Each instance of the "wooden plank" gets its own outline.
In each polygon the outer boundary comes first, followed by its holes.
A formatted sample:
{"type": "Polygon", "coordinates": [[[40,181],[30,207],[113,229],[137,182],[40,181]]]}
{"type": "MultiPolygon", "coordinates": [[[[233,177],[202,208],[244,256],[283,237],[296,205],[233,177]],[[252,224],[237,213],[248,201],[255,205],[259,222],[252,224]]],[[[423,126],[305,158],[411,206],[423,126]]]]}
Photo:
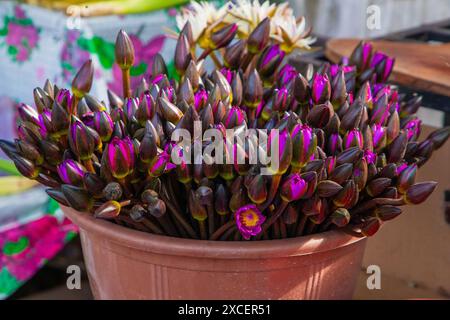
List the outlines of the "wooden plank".
{"type": "MultiPolygon", "coordinates": [[[[391,76],[391,80],[404,85],[423,90],[430,91],[443,95],[450,96],[450,43],[439,44],[416,43],[380,40],[372,41],[375,50],[383,51],[387,54],[396,58],[393,72],[391,76]]],[[[327,58],[334,62],[338,62],[342,56],[349,56],[361,39],[331,39],[326,44],[325,54],[327,58]]]]}

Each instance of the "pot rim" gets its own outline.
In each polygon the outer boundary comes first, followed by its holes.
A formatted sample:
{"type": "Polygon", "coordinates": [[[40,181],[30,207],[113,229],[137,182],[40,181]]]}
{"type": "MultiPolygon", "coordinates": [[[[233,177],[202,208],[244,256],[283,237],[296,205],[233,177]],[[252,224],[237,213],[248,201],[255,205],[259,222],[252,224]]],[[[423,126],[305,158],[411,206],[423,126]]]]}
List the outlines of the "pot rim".
{"type": "Polygon", "coordinates": [[[339,230],[333,230],[311,235],[284,239],[249,241],[217,241],[190,239],[158,235],[148,233],[118,225],[106,220],[98,219],[87,213],[82,213],[70,208],[61,205],[61,209],[68,218],[81,229],[89,233],[94,233],[121,246],[136,249],[141,251],[172,256],[180,256],[200,258],[235,259],[253,259],[282,258],[315,254],[349,246],[353,244],[366,239],[365,237],[356,237],[339,230]]]}

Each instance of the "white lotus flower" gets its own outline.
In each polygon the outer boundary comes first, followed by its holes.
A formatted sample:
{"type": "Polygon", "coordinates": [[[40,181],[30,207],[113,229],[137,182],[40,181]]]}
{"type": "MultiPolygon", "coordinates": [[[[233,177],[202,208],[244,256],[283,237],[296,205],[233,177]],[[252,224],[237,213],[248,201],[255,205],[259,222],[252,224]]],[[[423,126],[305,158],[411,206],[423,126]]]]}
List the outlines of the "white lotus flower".
{"type": "Polygon", "coordinates": [[[309,36],[309,30],[306,30],[306,22],[303,16],[298,20],[292,15],[283,15],[281,16],[274,16],[272,19],[272,26],[274,29],[271,35],[273,39],[280,43],[281,49],[287,52],[287,53],[292,52],[295,48],[302,49],[311,49],[310,45],[315,42],[315,38],[309,36]]]}
{"type": "Polygon", "coordinates": [[[224,6],[228,9],[228,14],[225,19],[226,22],[233,23],[237,23],[240,34],[246,35],[250,34],[257,25],[263,20],[267,17],[272,17],[277,10],[276,4],[272,4],[268,1],[264,1],[261,5],[258,0],[248,1],[250,0],[237,0],[236,3],[229,2],[228,4],[224,6]]]}
{"type": "Polygon", "coordinates": [[[176,16],[176,23],[179,30],[183,28],[186,22],[189,21],[191,25],[194,40],[197,41],[206,29],[210,28],[215,25],[216,25],[223,19],[226,14],[226,5],[220,8],[216,8],[214,4],[205,1],[195,2],[197,1],[191,2],[189,7],[183,8],[181,13],[176,16]]]}

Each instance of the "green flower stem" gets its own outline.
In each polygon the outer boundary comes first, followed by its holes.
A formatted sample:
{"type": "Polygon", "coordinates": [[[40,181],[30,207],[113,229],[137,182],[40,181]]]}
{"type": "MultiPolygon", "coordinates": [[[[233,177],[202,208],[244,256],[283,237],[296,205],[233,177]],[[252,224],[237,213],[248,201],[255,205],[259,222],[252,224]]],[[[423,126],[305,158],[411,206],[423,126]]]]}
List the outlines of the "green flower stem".
{"type": "Polygon", "coordinates": [[[215,220],[214,209],[212,205],[210,204],[209,204],[205,207],[207,207],[208,221],[208,233],[210,237],[214,232],[215,230],[215,220]]]}
{"type": "Polygon", "coordinates": [[[406,204],[403,198],[398,199],[384,198],[376,198],[371,200],[370,200],[361,204],[354,209],[350,212],[352,216],[366,211],[374,208],[378,205],[386,205],[401,206],[406,204]]]}
{"type": "Polygon", "coordinates": [[[125,192],[125,196],[129,199],[131,199],[133,195],[133,192],[131,191],[131,187],[127,178],[122,178],[124,179],[118,179],[118,181],[123,188],[124,192],[125,192]]]}
{"type": "Polygon", "coordinates": [[[287,238],[287,230],[286,225],[282,220],[282,219],[277,220],[279,221],[279,226],[280,234],[281,238],[287,238]]]}
{"type": "Polygon", "coordinates": [[[122,69],[122,76],[123,94],[124,98],[130,98],[132,93],[131,92],[131,86],[130,73],[130,69],[122,69]]]}
{"type": "Polygon", "coordinates": [[[268,231],[268,230],[275,222],[281,215],[286,208],[289,203],[290,202],[286,201],[283,200],[280,205],[276,208],[275,212],[272,214],[268,220],[266,220],[262,227],[262,232],[258,235],[256,239],[259,240],[262,238],[263,232],[268,231]]]}
{"type": "Polygon", "coordinates": [[[219,239],[222,235],[234,226],[235,226],[235,220],[233,219],[222,225],[209,237],[209,240],[215,240],[219,239]]]}
{"type": "Polygon", "coordinates": [[[265,202],[261,205],[258,206],[258,209],[262,212],[273,202],[273,198],[274,199],[278,189],[279,185],[281,181],[282,176],[280,175],[273,175],[271,180],[271,184],[270,188],[268,192],[268,197],[265,202]]]}
{"type": "Polygon", "coordinates": [[[214,63],[216,68],[220,70],[222,68],[222,64],[216,55],[214,51],[211,51],[209,56],[210,56],[214,63]]]}
{"type": "Polygon", "coordinates": [[[308,219],[308,216],[304,214],[303,214],[301,219],[300,219],[296,229],[296,236],[302,236],[304,231],[305,226],[308,219]]]}
{"type": "Polygon", "coordinates": [[[305,235],[309,235],[313,233],[316,230],[317,224],[313,223],[312,221],[308,221],[308,225],[305,231],[305,235]]]}
{"type": "Polygon", "coordinates": [[[207,238],[206,225],[204,220],[200,221],[198,221],[200,233],[200,237],[202,240],[206,240],[207,238]]]}
{"type": "Polygon", "coordinates": [[[221,241],[229,240],[230,236],[232,236],[234,232],[238,231],[236,225],[234,225],[226,231],[220,238],[221,241]]]}
{"type": "Polygon", "coordinates": [[[166,196],[163,191],[161,194],[161,198],[166,204],[168,208],[172,213],[177,220],[183,227],[191,238],[198,239],[198,236],[192,227],[183,217],[183,216],[172,203],[166,196]]]}

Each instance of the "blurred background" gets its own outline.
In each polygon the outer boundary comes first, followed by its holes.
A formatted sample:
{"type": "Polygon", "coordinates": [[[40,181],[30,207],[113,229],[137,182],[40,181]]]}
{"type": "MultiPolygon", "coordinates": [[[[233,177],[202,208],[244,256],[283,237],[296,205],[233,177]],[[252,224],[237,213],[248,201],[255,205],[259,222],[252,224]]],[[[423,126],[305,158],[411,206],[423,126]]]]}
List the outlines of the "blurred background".
{"type": "MultiPolygon", "coordinates": [[[[159,52],[169,58],[176,42],[166,37],[168,29],[175,30],[175,17],[180,7],[188,3],[184,0],[111,0],[107,1],[65,0],[33,0],[11,1],[0,1],[0,67],[2,74],[0,81],[0,138],[12,140],[15,136],[16,106],[20,101],[33,105],[32,88],[42,85],[47,78],[61,87],[68,87],[73,76],[84,61],[91,58],[96,68],[93,95],[106,99],[106,88],[118,91],[121,70],[114,64],[114,40],[119,29],[124,29],[130,34],[136,50],[136,65],[132,70],[132,83],[138,83],[152,63],[153,56],[159,52]]],[[[450,125],[450,0],[290,0],[297,15],[304,15],[317,39],[316,50],[293,57],[293,62],[301,71],[310,63],[317,66],[326,61],[335,61],[352,50],[359,38],[373,39],[375,47],[397,57],[392,81],[405,93],[419,92],[423,97],[420,113],[424,126],[422,134],[426,136],[432,129],[450,125]],[[427,61],[443,61],[444,68],[428,67],[427,61]]],[[[76,228],[63,216],[56,203],[50,201],[43,190],[30,181],[20,178],[14,167],[0,153],[0,299],[90,299],[91,295],[83,266],[83,259],[76,228]],[[67,275],[66,270],[69,265],[79,265],[82,271],[83,279],[80,290],[68,290],[66,286],[67,275]]],[[[450,145],[446,144],[421,170],[419,180],[438,180],[439,187],[425,204],[407,209],[399,218],[385,226],[368,244],[355,299],[450,298],[450,165],[450,145]],[[382,277],[381,290],[368,290],[366,268],[371,265],[379,265],[382,277]]],[[[221,5],[226,1],[213,1],[221,5]]]]}

